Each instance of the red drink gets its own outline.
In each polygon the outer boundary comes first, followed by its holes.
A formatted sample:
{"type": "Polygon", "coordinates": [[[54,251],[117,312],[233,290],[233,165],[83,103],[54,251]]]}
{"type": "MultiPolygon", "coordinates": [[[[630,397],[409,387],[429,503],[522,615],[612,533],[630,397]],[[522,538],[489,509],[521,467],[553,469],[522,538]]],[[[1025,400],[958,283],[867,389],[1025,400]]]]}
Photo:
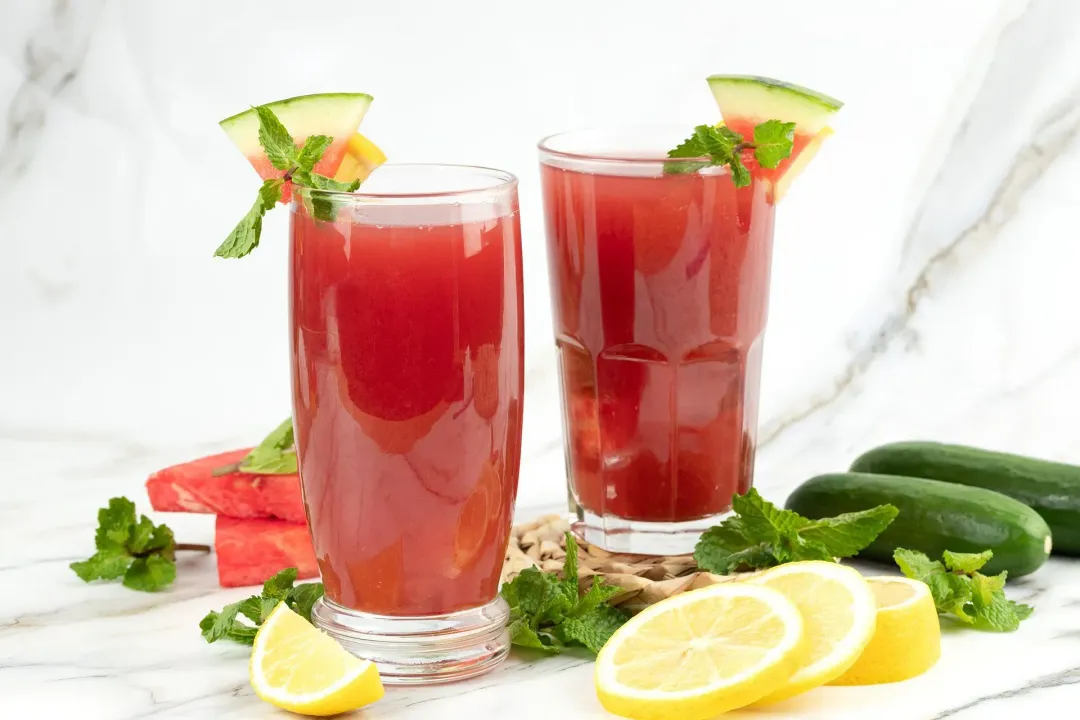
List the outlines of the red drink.
{"type": "MultiPolygon", "coordinates": [[[[519,469],[523,348],[520,239],[516,192],[511,177],[508,187],[476,190],[480,197],[455,196],[441,202],[392,196],[389,202],[348,195],[335,223],[314,220],[301,199],[293,205],[291,285],[294,416],[304,498],[328,605],[337,615],[321,623],[332,633],[337,626],[383,636],[396,634],[391,618],[365,624],[371,615],[407,619],[466,611],[491,604],[496,597],[510,526],[519,469]]],[[[373,176],[373,182],[411,167],[422,174],[432,171],[425,166],[388,166],[373,176]]],[[[362,646],[356,654],[372,655],[362,646]]]]}
{"type": "Polygon", "coordinates": [[[662,151],[635,159],[565,148],[579,141],[571,134],[550,139],[541,145],[543,186],[556,333],[564,401],[569,481],[588,538],[612,549],[645,552],[689,551],[699,532],[730,507],[733,494],[745,492],[752,482],[762,340],[765,323],[774,209],[762,182],[737,190],[726,171],[709,170],[688,174],[665,174],[662,151]],[[650,532],[666,536],[659,547],[650,532]]]}

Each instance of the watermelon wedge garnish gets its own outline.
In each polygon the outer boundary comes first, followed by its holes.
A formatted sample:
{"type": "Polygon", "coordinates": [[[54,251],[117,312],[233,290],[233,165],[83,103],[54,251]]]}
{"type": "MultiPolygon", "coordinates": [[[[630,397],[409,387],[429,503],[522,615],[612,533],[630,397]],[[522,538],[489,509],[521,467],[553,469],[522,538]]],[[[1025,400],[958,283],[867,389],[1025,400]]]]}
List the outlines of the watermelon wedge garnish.
{"type": "Polygon", "coordinates": [[[839,100],[804,87],[765,77],[737,75],[712,75],[708,81],[726,126],[751,141],[756,124],[772,119],[796,123],[791,156],[785,159],[774,169],[759,167],[751,151],[746,151],[743,160],[755,178],[767,180],[773,184],[773,198],[776,202],[785,194],[791,183],[811,160],[825,138],[833,133],[828,123],[844,104],[839,100]]]}
{"type": "MultiPolygon", "coordinates": [[[[313,172],[346,181],[364,178],[386,158],[372,142],[356,133],[372,101],[371,95],[359,93],[329,93],[300,96],[267,104],[300,147],[309,135],[328,135],[334,140],[314,167],[313,172]],[[339,176],[339,169],[344,170],[343,176],[339,176]]],[[[223,120],[219,124],[240,151],[264,180],[282,176],[285,172],[274,167],[266,156],[259,141],[259,124],[257,112],[253,108],[223,120]]],[[[284,187],[282,201],[289,200],[289,187],[284,187]]]]}

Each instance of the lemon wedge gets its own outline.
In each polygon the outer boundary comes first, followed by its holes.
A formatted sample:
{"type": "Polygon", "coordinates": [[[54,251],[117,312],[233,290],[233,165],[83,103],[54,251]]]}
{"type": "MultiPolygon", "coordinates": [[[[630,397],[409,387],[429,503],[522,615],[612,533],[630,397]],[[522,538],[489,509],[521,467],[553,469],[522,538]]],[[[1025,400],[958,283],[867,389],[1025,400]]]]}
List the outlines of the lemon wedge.
{"type": "Polygon", "coordinates": [[[369,139],[360,133],[354,133],[346,144],[345,153],[334,177],[336,181],[347,182],[366,179],[371,172],[387,160],[385,153],[369,139]]]}
{"type": "Polygon", "coordinates": [[[609,711],[626,717],[653,720],[702,720],[748,704],[776,690],[797,670],[805,652],[803,621],[795,605],[774,589],[743,583],[726,583],[684,593],[652,605],[623,625],[604,646],[596,661],[595,682],[600,703],[609,711]]]}
{"type": "Polygon", "coordinates": [[[809,650],[801,668],[789,678],[785,684],[761,700],[763,704],[785,699],[838,678],[854,664],[874,634],[877,608],[873,592],[858,571],[832,562],[812,561],[787,564],[769,570],[745,581],[765,586],[780,592],[798,607],[804,621],[809,650]]]}
{"type": "Polygon", "coordinates": [[[282,602],[273,610],[256,635],[249,665],[250,682],[256,694],[262,699],[280,708],[304,715],[325,716],[350,711],[380,699],[385,693],[374,663],[356,658],[282,602]]]}
{"type": "Polygon", "coordinates": [[[873,577],[866,579],[876,599],[877,609],[876,629],[873,637],[856,662],[842,675],[829,683],[833,685],[867,685],[896,682],[912,678],[925,672],[935,664],[940,656],[940,623],[928,586],[923,582],[901,577],[873,577]]]}

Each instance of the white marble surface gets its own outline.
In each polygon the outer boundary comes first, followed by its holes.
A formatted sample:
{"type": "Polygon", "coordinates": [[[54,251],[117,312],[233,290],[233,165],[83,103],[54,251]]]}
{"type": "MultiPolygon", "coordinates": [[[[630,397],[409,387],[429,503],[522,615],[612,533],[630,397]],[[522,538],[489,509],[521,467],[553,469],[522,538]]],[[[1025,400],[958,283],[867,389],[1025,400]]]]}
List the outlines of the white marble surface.
{"type": "MultiPolygon", "coordinates": [[[[135,718],[273,717],[247,686],[243,650],[204,645],[195,626],[205,612],[245,593],[217,590],[212,559],[185,560],[175,587],[156,596],[78,582],[66,565],[90,549],[94,511],[110,494],[142,499],[141,482],[154,468],[257,439],[287,411],[284,217],[269,220],[265,245],[243,263],[214,262],[209,255],[249,200],[253,179],[213,123],[249,103],[323,89],[364,89],[377,97],[364,129],[396,159],[479,163],[503,167],[520,175],[525,236],[528,369],[521,515],[558,505],[564,496],[534,140],[560,128],[621,122],[699,122],[714,112],[701,78],[714,71],[750,71],[790,78],[847,100],[836,135],[779,210],[765,369],[758,487],[778,500],[803,477],[845,466],[857,452],[881,441],[918,437],[958,441],[1080,462],[1080,324],[1075,322],[1080,258],[1080,4],[1065,0],[775,1],[771,3],[604,1],[320,2],[191,2],[2,0],[0,15],[0,457],[0,716],[135,718]]],[[[1038,610],[1013,636],[948,633],[940,667],[923,678],[893,687],[822,690],[759,715],[808,718],[1069,717],[1080,699],[1080,562],[1055,560],[1012,591],[1038,610]]],[[[560,658],[529,664],[513,661],[492,676],[463,685],[393,692],[363,717],[602,717],[581,659],[560,658]]],[[[210,518],[169,519],[186,541],[210,540],[210,518]]]]}

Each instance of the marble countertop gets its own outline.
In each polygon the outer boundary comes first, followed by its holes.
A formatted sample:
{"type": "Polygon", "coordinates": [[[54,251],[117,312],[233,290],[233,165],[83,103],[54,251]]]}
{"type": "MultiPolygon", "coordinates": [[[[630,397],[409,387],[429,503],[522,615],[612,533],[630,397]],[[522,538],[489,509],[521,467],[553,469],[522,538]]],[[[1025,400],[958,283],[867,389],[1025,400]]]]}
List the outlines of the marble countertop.
{"type": "MultiPolygon", "coordinates": [[[[148,471],[208,448],[175,449],[163,452],[112,445],[95,438],[38,437],[0,438],[0,455],[28,482],[8,489],[0,506],[0,589],[0,691],[5,717],[134,720],[138,718],[266,718],[287,716],[256,698],[247,682],[247,647],[204,643],[197,626],[204,613],[250,594],[250,589],[218,589],[213,556],[181,556],[177,580],[167,591],[151,594],[134,592],[114,583],[82,584],[67,564],[90,553],[96,508],[111,494],[125,494],[146,508],[142,483],[148,471]]],[[[733,717],[966,719],[1011,718],[1021,713],[1063,718],[1061,705],[1080,702],[1080,560],[1054,559],[1033,575],[1009,583],[1010,598],[1034,604],[1037,612],[1012,635],[946,629],[941,660],[931,672],[908,682],[878,687],[819,689],[766,710],[729,714],[733,717]]],[[[422,688],[389,689],[385,698],[356,716],[398,720],[440,718],[605,718],[592,689],[592,663],[580,656],[568,655],[526,662],[514,656],[492,674],[467,682],[422,688]]],[[[210,542],[213,533],[211,516],[160,515],[185,542],[210,542]]],[[[519,508],[519,520],[559,509],[549,505],[519,508]]],[[[859,569],[880,573],[883,569],[867,565],[859,569]]]]}

